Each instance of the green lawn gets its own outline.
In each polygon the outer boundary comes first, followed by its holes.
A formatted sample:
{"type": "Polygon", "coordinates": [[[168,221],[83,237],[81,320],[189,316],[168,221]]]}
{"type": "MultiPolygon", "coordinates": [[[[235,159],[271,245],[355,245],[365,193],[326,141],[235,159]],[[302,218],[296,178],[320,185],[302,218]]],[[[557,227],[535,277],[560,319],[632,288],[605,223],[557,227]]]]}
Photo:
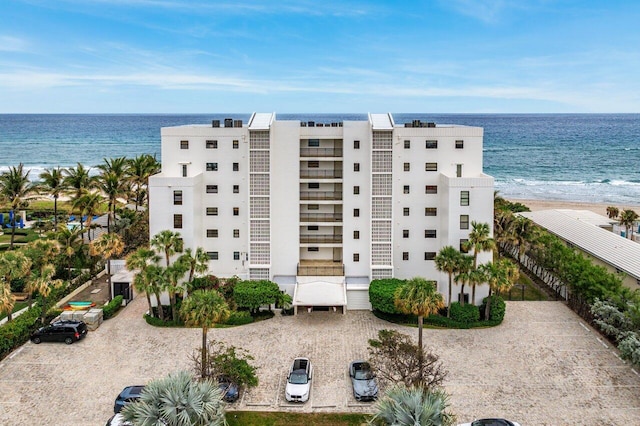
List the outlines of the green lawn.
{"type": "MultiPolygon", "coordinates": [[[[15,237],[14,242],[19,244],[21,243],[25,243],[39,239],[38,235],[34,231],[30,229],[16,229],[16,233],[15,237]]],[[[3,235],[0,235],[0,246],[4,244],[10,244],[11,238],[11,229],[4,228],[3,231],[3,235]]]]}
{"type": "Polygon", "coordinates": [[[536,286],[529,277],[521,273],[517,285],[511,289],[510,293],[500,295],[506,300],[512,300],[516,301],[523,300],[522,292],[521,288],[516,286],[524,285],[524,301],[544,301],[548,300],[547,295],[536,286]]]}
{"type": "MultiPolygon", "coordinates": [[[[25,301],[15,302],[14,308],[12,312],[16,312],[28,306],[28,303],[25,301]]],[[[0,320],[4,319],[8,315],[4,314],[1,314],[0,316],[0,320]]]]}
{"type": "Polygon", "coordinates": [[[361,414],[321,413],[306,414],[301,413],[267,412],[233,411],[226,414],[227,421],[229,426],[319,426],[323,425],[332,426],[360,426],[366,423],[367,416],[361,414]]]}

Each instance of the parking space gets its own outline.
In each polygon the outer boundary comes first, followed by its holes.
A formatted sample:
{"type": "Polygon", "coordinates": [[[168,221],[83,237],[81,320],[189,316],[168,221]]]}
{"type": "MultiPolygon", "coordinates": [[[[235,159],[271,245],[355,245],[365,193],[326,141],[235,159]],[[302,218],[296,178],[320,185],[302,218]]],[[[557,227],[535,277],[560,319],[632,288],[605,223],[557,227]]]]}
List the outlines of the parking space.
{"type": "MultiPolygon", "coordinates": [[[[629,365],[619,359],[612,348],[565,306],[557,302],[509,302],[504,323],[496,328],[473,330],[424,330],[424,343],[438,354],[449,373],[444,385],[451,396],[452,409],[461,421],[484,416],[500,416],[515,419],[524,424],[549,425],[572,424],[636,424],[640,410],[640,378],[629,365]]],[[[190,355],[200,342],[200,329],[153,328],[141,319],[147,301],[139,296],[115,318],[106,322],[82,341],[69,346],[64,344],[28,344],[0,363],[0,425],[103,425],[112,412],[114,398],[124,386],[142,384],[180,369],[190,369],[190,355]]],[[[344,315],[331,312],[315,312],[294,317],[281,317],[241,327],[210,330],[210,337],[248,350],[255,358],[260,380],[259,386],[246,392],[230,409],[255,410],[370,412],[373,404],[356,402],[352,395],[347,370],[350,360],[367,358],[367,340],[376,336],[378,329],[393,327],[417,338],[417,329],[396,326],[377,319],[370,312],[351,312],[344,315]],[[300,405],[288,404],[284,398],[284,387],[290,363],[298,356],[310,357],[314,370],[310,402],[300,405]]]]}

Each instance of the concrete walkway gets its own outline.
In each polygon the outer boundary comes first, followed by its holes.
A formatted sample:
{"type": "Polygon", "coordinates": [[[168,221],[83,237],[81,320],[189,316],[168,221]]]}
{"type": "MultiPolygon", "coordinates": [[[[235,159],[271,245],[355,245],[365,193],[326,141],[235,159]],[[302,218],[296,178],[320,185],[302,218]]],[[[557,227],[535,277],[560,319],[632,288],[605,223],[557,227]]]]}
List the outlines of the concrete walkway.
{"type": "MultiPolygon", "coordinates": [[[[640,412],[640,377],[606,344],[572,312],[559,302],[508,302],[506,320],[500,327],[480,330],[424,330],[425,343],[437,352],[449,373],[445,385],[451,396],[452,409],[460,422],[483,416],[502,416],[529,425],[637,425],[640,412]]],[[[144,383],[173,371],[191,368],[189,357],[200,341],[200,329],[165,329],[148,326],[141,317],[147,306],[145,297],[138,297],[115,318],[105,322],[84,340],[70,346],[62,344],[26,344],[0,364],[0,425],[103,425],[112,413],[114,399],[123,387],[144,383]]],[[[379,328],[399,329],[417,338],[417,330],[393,325],[375,318],[370,312],[351,312],[345,315],[323,312],[274,319],[241,327],[211,330],[210,337],[250,350],[259,369],[260,385],[245,394],[231,409],[319,412],[370,412],[371,405],[358,403],[353,399],[346,370],[349,360],[367,357],[367,339],[375,337],[379,328]],[[284,401],[284,379],[290,363],[295,356],[309,356],[314,366],[314,376],[310,402],[303,405],[290,405],[284,401]]]]}

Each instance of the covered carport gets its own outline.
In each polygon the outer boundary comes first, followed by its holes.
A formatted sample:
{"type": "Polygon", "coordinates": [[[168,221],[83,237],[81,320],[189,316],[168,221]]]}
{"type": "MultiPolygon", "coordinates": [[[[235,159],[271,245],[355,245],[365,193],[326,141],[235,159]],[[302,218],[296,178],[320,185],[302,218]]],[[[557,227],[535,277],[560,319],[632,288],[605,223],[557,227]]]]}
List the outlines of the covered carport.
{"type": "Polygon", "coordinates": [[[307,277],[299,276],[296,281],[293,298],[294,315],[297,315],[299,307],[306,309],[310,312],[315,307],[324,307],[338,309],[339,307],[344,315],[346,312],[347,299],[346,294],[346,285],[343,277],[307,277]]]}

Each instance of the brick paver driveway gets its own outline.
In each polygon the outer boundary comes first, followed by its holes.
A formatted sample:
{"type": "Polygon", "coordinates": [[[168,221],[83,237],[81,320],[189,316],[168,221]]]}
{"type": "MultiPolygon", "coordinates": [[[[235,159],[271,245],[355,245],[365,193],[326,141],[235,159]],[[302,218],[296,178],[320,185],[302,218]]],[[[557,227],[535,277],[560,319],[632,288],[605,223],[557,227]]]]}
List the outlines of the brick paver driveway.
{"type": "MultiPolygon", "coordinates": [[[[452,408],[461,422],[485,416],[501,416],[520,421],[523,425],[640,425],[640,377],[607,346],[580,319],[560,302],[512,302],[507,305],[507,316],[501,327],[478,330],[425,330],[425,343],[439,354],[449,373],[445,385],[451,396],[452,408]]],[[[83,341],[69,346],[62,344],[26,344],[0,364],[0,425],[103,425],[111,415],[114,398],[124,386],[144,383],[172,371],[188,368],[190,354],[200,341],[200,329],[164,329],[148,326],[140,316],[147,306],[144,297],[139,297],[115,318],[106,322],[83,341]]],[[[246,394],[233,407],[239,409],[310,411],[371,411],[371,405],[357,403],[352,397],[346,370],[349,360],[366,357],[367,340],[382,328],[397,328],[417,337],[417,329],[394,326],[377,319],[367,312],[350,312],[346,315],[322,312],[296,317],[277,317],[268,321],[236,328],[211,330],[210,337],[249,349],[259,367],[260,385],[246,394]],[[309,356],[315,366],[311,400],[305,405],[293,406],[284,401],[284,378],[294,356],[309,356]]]]}

